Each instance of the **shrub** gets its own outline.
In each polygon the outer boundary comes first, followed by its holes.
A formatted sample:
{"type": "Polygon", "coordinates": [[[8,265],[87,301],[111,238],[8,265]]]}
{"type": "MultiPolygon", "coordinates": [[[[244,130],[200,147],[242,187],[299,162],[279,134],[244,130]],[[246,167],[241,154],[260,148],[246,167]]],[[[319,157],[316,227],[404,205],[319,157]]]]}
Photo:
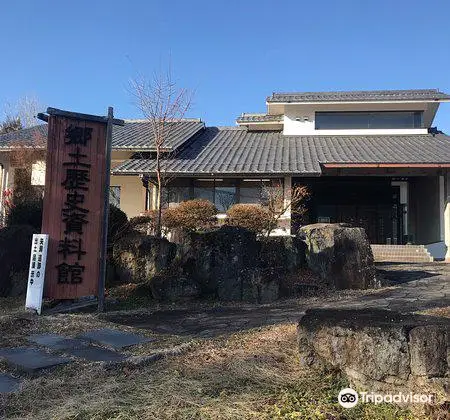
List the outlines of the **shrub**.
{"type": "Polygon", "coordinates": [[[192,200],[181,202],[178,206],[166,209],[163,214],[163,226],[169,230],[178,228],[190,231],[195,231],[211,227],[214,223],[217,210],[213,203],[207,200],[201,199],[192,200]]]}
{"type": "Polygon", "coordinates": [[[0,296],[18,295],[25,293],[27,285],[27,277],[29,265],[31,249],[32,237],[33,233],[38,233],[34,227],[26,225],[11,225],[0,230],[0,266],[2,270],[2,274],[0,277],[0,296]]]}
{"type": "Polygon", "coordinates": [[[114,205],[110,205],[109,210],[108,236],[108,242],[109,246],[113,246],[114,242],[118,240],[130,230],[130,225],[127,217],[125,213],[114,205]]]}
{"type": "Polygon", "coordinates": [[[20,202],[12,206],[8,211],[6,223],[8,226],[17,225],[28,225],[33,227],[37,231],[41,231],[42,219],[43,204],[42,200],[34,200],[32,201],[26,201],[20,202]]]}
{"type": "Polygon", "coordinates": [[[142,233],[149,234],[155,234],[158,214],[157,210],[149,210],[142,215],[131,218],[129,222],[131,228],[136,230],[142,233]]]}
{"type": "Polygon", "coordinates": [[[274,220],[272,216],[268,210],[260,205],[246,204],[235,204],[227,211],[228,221],[230,225],[238,226],[259,234],[263,233],[273,226],[274,220]]]}

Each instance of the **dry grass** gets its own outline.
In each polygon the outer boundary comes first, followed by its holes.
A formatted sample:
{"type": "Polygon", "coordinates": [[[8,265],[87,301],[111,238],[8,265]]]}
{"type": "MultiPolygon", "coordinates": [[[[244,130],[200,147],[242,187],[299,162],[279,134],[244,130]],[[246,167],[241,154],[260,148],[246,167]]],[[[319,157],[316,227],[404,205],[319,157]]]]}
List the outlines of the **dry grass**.
{"type": "MultiPolygon", "coordinates": [[[[295,324],[279,324],[220,337],[209,340],[139,331],[147,336],[157,338],[154,342],[131,348],[127,354],[141,356],[154,354],[161,350],[188,343],[184,352],[148,364],[107,367],[100,364],[79,361],[25,380],[21,392],[0,398],[0,419],[3,415],[9,419],[123,420],[140,419],[256,419],[399,420],[413,419],[413,416],[391,405],[359,405],[353,410],[342,409],[336,402],[338,391],[349,384],[334,372],[319,372],[303,369],[298,359],[295,324]]],[[[95,328],[110,327],[133,331],[131,327],[118,326],[110,323],[103,316],[95,314],[70,314],[39,317],[23,311],[23,300],[0,300],[0,347],[27,344],[26,336],[31,333],[50,332],[74,336],[78,333],[95,328]]],[[[153,305],[129,313],[148,313],[158,309],[169,309],[170,305],[153,305]]],[[[186,308],[210,308],[218,304],[205,302],[181,305],[186,308]]],[[[304,298],[308,305],[337,298],[331,296],[304,298]]],[[[359,291],[338,293],[344,299],[361,295],[359,291]]],[[[230,304],[226,306],[247,307],[252,305],[230,304]]],[[[0,372],[5,371],[7,366],[0,364],[0,372]]]]}
{"type": "Polygon", "coordinates": [[[5,415],[11,419],[70,419],[74,420],[137,419],[360,419],[409,419],[406,413],[394,407],[364,405],[349,411],[341,408],[336,403],[337,392],[346,384],[342,378],[332,373],[320,373],[304,370],[300,367],[296,345],[296,330],[294,325],[279,325],[196,343],[186,354],[168,358],[146,366],[106,369],[97,364],[86,364],[76,363],[59,368],[36,379],[26,381],[21,392],[10,396],[4,403],[5,415]]]}
{"type": "Polygon", "coordinates": [[[448,306],[444,307],[434,308],[418,312],[420,314],[435,316],[440,317],[450,318],[450,306],[448,306]]]}

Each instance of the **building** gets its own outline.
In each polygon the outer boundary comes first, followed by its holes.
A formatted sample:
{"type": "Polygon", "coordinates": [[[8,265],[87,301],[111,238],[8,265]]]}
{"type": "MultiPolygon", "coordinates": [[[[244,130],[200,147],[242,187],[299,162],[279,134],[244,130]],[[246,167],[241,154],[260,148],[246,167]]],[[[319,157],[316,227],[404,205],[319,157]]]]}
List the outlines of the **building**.
{"type": "MultiPolygon", "coordinates": [[[[222,214],[234,202],[259,203],[266,186],[283,188],[285,202],[289,202],[292,185],[307,185],[312,193],[308,206],[307,222],[347,222],[365,228],[372,244],[424,244],[436,258],[444,258],[450,243],[450,207],[446,206],[450,190],[448,171],[450,167],[450,137],[431,127],[440,103],[450,101],[450,96],[437,90],[421,90],[329,92],[275,93],[266,99],[267,114],[241,114],[235,127],[207,127],[199,120],[173,121],[163,170],[170,181],[164,198],[170,206],[187,199],[199,197],[213,201],[222,214]]],[[[114,127],[111,186],[113,199],[131,217],[155,206],[155,193],[149,181],[154,175],[155,161],[151,138],[151,124],[145,121],[127,121],[124,127],[114,127]]],[[[13,168],[8,158],[8,145],[31,135],[36,128],[0,136],[3,190],[13,182],[13,168]]],[[[290,233],[300,222],[287,211],[283,216],[278,233],[290,233]]]]}

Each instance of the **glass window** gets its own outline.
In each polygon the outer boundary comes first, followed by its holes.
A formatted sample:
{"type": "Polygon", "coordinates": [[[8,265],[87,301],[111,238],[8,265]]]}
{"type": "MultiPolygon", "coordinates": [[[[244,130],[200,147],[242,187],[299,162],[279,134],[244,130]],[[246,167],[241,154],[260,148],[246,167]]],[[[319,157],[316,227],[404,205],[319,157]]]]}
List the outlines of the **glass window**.
{"type": "Polygon", "coordinates": [[[416,128],[422,128],[423,111],[380,111],[378,112],[316,112],[315,117],[315,129],[383,129],[416,128]]]}
{"type": "Polygon", "coordinates": [[[190,189],[189,187],[185,187],[179,186],[181,187],[169,187],[168,190],[168,205],[170,206],[190,199],[190,189]]]}
{"type": "Polygon", "coordinates": [[[231,206],[237,202],[236,191],[236,184],[234,180],[216,180],[215,185],[215,199],[214,203],[219,212],[226,212],[231,206]]]}
{"type": "Polygon", "coordinates": [[[110,186],[110,188],[109,201],[110,205],[114,205],[115,207],[120,208],[120,186],[110,186]]]}
{"type": "Polygon", "coordinates": [[[257,179],[253,180],[243,180],[240,185],[240,191],[239,202],[247,204],[261,204],[262,196],[262,183],[261,179],[257,179]]]}
{"type": "Polygon", "coordinates": [[[211,180],[195,180],[194,183],[194,198],[199,199],[205,199],[210,201],[214,204],[214,181],[213,179],[211,180]]]}
{"type": "Polygon", "coordinates": [[[274,179],[270,180],[263,180],[262,185],[262,200],[261,204],[270,208],[276,211],[280,211],[284,205],[284,200],[283,181],[281,180],[274,179]]]}

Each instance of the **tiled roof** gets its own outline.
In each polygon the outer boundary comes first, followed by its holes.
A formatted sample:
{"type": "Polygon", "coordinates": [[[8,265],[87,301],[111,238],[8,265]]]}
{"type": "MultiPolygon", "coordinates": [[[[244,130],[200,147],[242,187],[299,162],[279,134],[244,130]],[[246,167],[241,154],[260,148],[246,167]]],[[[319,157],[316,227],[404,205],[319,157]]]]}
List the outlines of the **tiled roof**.
{"type": "MultiPolygon", "coordinates": [[[[175,156],[164,162],[164,171],[180,175],[239,174],[286,174],[321,175],[321,163],[450,163],[450,137],[441,134],[407,135],[349,136],[286,136],[279,132],[252,132],[242,128],[226,128],[208,127],[195,138],[175,156]]],[[[130,159],[116,167],[113,172],[119,174],[154,173],[154,161],[149,159],[130,159]]]]}
{"type": "Polygon", "coordinates": [[[22,142],[25,144],[35,143],[37,141],[42,145],[42,140],[46,141],[47,137],[47,124],[41,124],[36,126],[21,130],[1,135],[0,136],[0,149],[5,148],[9,148],[17,143],[22,142]]]}
{"type": "MultiPolygon", "coordinates": [[[[112,148],[118,150],[130,150],[137,149],[141,151],[149,151],[154,150],[152,124],[144,120],[127,120],[124,126],[113,126],[113,131],[112,148]]],[[[168,139],[165,148],[175,148],[179,146],[199,131],[204,128],[204,123],[199,120],[184,120],[176,122],[171,122],[167,123],[167,129],[168,139]]],[[[47,125],[43,124],[37,126],[3,135],[0,135],[0,149],[9,147],[17,142],[28,142],[33,140],[37,135],[42,136],[45,140],[47,137],[47,125]]]]}
{"type": "Polygon", "coordinates": [[[450,95],[443,93],[436,89],[423,89],[419,90],[390,90],[368,91],[346,91],[324,92],[300,92],[274,93],[266,99],[268,103],[285,102],[337,102],[372,101],[405,101],[409,100],[416,101],[429,101],[450,100],[450,95]]]}
{"type": "MultiPolygon", "coordinates": [[[[112,145],[114,149],[125,149],[154,150],[153,139],[154,138],[152,124],[148,121],[126,121],[124,126],[113,126],[113,136],[112,145]]],[[[167,142],[164,147],[175,149],[191,137],[200,130],[204,128],[204,123],[199,120],[183,120],[176,122],[168,122],[166,130],[167,142]]]]}
{"type": "Polygon", "coordinates": [[[272,122],[276,123],[284,121],[283,120],[283,115],[281,114],[276,115],[264,114],[258,114],[244,113],[235,120],[239,123],[254,122],[272,122]]]}

